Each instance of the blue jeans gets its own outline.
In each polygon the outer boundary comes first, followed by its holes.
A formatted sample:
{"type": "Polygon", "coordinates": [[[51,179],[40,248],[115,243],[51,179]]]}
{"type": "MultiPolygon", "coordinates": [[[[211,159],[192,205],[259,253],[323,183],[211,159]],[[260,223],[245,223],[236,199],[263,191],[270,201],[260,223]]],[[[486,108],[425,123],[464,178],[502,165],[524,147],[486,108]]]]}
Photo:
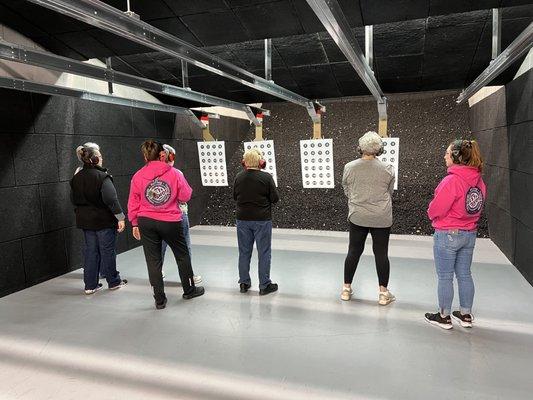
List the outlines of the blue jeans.
{"type": "MultiPolygon", "coordinates": [[[[191,246],[190,234],[189,230],[190,226],[189,223],[188,214],[184,213],[182,213],[182,221],[183,232],[189,253],[189,256],[192,257],[191,246]]],[[[164,260],[166,251],[168,244],[164,241],[162,241],[162,259],[164,263],[164,260]]]]}
{"type": "Polygon", "coordinates": [[[115,228],[109,228],[100,230],[83,230],[85,242],[84,245],[84,281],[86,290],[91,290],[97,287],[99,280],[99,271],[105,276],[109,287],[113,287],[119,284],[121,281],[120,275],[116,268],[116,241],[117,233],[115,228]]]}
{"type": "Polygon", "coordinates": [[[252,221],[236,220],[239,254],[239,283],[251,284],[250,274],[249,273],[254,240],[256,244],[258,253],[258,261],[259,289],[265,289],[271,282],[270,276],[271,258],[272,221],[252,221]]]}
{"type": "Polygon", "coordinates": [[[436,230],[434,234],[434,256],[438,280],[438,296],[439,306],[441,314],[445,316],[450,315],[454,293],[453,281],[454,273],[457,279],[460,304],[460,310],[462,314],[470,314],[471,312],[475,290],[471,272],[471,266],[476,238],[476,232],[464,231],[459,231],[455,234],[448,231],[440,231],[436,230]]]}

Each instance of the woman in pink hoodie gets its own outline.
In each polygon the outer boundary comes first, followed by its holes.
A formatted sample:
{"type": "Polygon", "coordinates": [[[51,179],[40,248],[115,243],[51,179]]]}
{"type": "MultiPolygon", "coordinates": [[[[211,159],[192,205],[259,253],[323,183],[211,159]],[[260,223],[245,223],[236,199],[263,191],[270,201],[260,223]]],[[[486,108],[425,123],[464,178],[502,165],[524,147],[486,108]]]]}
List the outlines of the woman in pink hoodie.
{"type": "Polygon", "coordinates": [[[204,287],[194,285],[193,272],[189,253],[182,229],[182,212],[178,204],[190,201],[192,190],[183,174],[166,163],[166,153],[161,143],[151,140],[143,142],[141,148],[146,164],[132,178],[128,204],[128,217],[133,226],[133,236],[142,243],[148,270],[150,283],[153,289],[156,308],[161,309],[165,308],[167,302],[162,275],[162,241],[166,242],[172,250],[175,256],[184,293],[182,298],[191,299],[204,294],[204,287]]]}
{"type": "Polygon", "coordinates": [[[439,312],[435,313],[426,313],[425,318],[427,322],[445,329],[452,329],[452,317],[464,327],[472,327],[473,316],[471,311],[474,297],[474,285],[471,273],[471,266],[477,231],[477,224],[480,217],[486,196],[486,187],[481,176],[483,162],[478,143],[472,140],[456,140],[448,146],[444,158],[446,163],[448,175],[441,181],[435,190],[434,198],[429,205],[428,214],[435,229],[434,238],[434,256],[438,280],[438,290],[439,312]],[[459,292],[460,310],[451,313],[454,292],[453,283],[454,272],[457,279],[459,292]]]}

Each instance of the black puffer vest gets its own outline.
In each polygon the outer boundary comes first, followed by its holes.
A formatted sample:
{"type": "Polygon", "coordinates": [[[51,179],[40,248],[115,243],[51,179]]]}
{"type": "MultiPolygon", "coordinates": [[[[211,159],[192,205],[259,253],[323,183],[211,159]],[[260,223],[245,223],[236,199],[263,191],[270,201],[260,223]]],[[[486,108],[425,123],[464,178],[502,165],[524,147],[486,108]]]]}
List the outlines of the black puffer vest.
{"type": "Polygon", "coordinates": [[[105,179],[112,179],[112,176],[107,173],[107,170],[98,166],[91,166],[85,165],[71,180],[70,184],[72,191],[72,201],[75,206],[76,220],[77,227],[81,229],[94,230],[98,230],[117,227],[117,220],[111,211],[103,201],[101,193],[102,185],[105,179]]]}

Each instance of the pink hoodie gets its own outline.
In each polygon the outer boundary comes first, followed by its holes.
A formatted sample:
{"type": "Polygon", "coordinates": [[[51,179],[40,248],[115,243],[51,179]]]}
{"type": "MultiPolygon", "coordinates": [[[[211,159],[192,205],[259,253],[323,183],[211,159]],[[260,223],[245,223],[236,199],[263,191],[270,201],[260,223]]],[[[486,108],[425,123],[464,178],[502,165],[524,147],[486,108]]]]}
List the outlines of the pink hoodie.
{"type": "Polygon", "coordinates": [[[471,231],[476,229],[486,197],[486,187],[478,168],[459,165],[454,165],[448,168],[448,174],[439,184],[435,190],[434,194],[434,198],[430,203],[427,213],[432,222],[432,226],[438,230],[446,230],[457,229],[471,231]]]}
{"type": "Polygon", "coordinates": [[[184,176],[180,171],[161,161],[150,161],[132,177],[128,205],[128,217],[133,226],[138,226],[138,217],[147,217],[156,220],[174,222],[182,220],[182,213],[178,204],[190,201],[192,190],[184,176]]]}

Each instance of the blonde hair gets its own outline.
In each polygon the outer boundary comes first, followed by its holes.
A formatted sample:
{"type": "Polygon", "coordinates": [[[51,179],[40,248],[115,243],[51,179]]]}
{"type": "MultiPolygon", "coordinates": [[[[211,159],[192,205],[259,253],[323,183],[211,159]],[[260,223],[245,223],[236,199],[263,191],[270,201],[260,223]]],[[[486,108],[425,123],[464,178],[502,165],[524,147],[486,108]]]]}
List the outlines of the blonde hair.
{"type": "Polygon", "coordinates": [[[260,163],[260,161],[263,157],[263,156],[261,151],[257,149],[250,149],[245,152],[243,156],[244,164],[245,162],[246,167],[253,168],[258,168],[260,163]]]}
{"type": "Polygon", "coordinates": [[[370,155],[374,155],[378,154],[381,149],[383,145],[382,139],[376,132],[372,131],[367,131],[363,136],[359,138],[358,142],[359,146],[359,149],[362,154],[370,155]]]}

